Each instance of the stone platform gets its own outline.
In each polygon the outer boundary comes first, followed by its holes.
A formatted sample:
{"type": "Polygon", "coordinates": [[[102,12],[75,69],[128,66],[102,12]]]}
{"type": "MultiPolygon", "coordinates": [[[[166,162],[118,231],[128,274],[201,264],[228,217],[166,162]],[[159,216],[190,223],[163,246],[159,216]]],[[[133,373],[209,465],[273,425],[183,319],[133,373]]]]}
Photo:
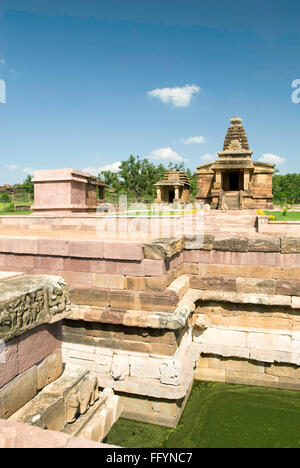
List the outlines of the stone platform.
{"type": "MultiPolygon", "coordinates": [[[[255,361],[264,366],[287,366],[290,371],[299,365],[298,323],[300,288],[300,245],[298,236],[263,235],[255,231],[255,215],[247,213],[253,223],[247,231],[221,232],[211,226],[209,231],[202,233],[189,232],[178,238],[110,240],[96,236],[96,231],[54,229],[39,236],[28,235],[36,231],[27,228],[25,235],[3,235],[0,239],[0,260],[3,270],[28,274],[60,275],[70,287],[71,312],[63,321],[63,361],[68,366],[83,368],[98,377],[100,388],[111,387],[120,399],[125,417],[175,427],[182,411],[195,375],[206,379],[213,375],[211,368],[217,361],[225,359],[255,361]],[[215,359],[212,365],[208,359],[205,367],[201,365],[202,357],[215,359]]],[[[222,218],[211,215],[215,223],[222,218]]],[[[220,373],[226,377],[227,367],[220,373]]]]}
{"type": "MultiPolygon", "coordinates": [[[[99,395],[97,377],[88,370],[64,367],[63,373],[62,350],[62,322],[71,312],[68,287],[61,277],[45,275],[24,275],[14,272],[2,272],[0,284],[0,419],[10,420],[38,427],[44,429],[64,432],[72,436],[81,436],[98,442],[104,438],[123,410],[119,398],[114,393],[112,389],[106,388],[99,395]]],[[[13,432],[13,426],[0,424],[0,447],[14,442],[19,447],[30,443],[15,437],[16,443],[7,436],[1,438],[1,427],[7,427],[9,432],[13,432]]],[[[58,439],[54,436],[44,437],[45,442],[58,439]]],[[[65,440],[65,445],[72,442],[70,438],[65,440]]],[[[38,439],[43,440],[42,436],[38,433],[38,439]]]]}

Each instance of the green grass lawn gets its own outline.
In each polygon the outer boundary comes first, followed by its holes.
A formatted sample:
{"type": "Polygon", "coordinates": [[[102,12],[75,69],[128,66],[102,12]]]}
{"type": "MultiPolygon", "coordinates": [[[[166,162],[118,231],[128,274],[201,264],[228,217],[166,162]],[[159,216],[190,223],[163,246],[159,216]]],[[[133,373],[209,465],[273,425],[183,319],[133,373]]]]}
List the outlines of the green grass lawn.
{"type": "Polygon", "coordinates": [[[266,215],[271,215],[275,216],[275,221],[300,221],[300,212],[289,212],[285,215],[282,214],[282,212],[272,211],[265,211],[266,215]]]}
{"type": "Polygon", "coordinates": [[[178,425],[176,429],[169,428],[122,419],[115,424],[107,437],[106,442],[129,448],[141,448],[145,447],[156,448],[300,448],[300,392],[267,388],[259,388],[217,383],[195,382],[189,400],[178,425]]]}
{"type": "Polygon", "coordinates": [[[15,215],[28,215],[32,213],[32,211],[21,211],[5,212],[1,212],[0,210],[0,216],[15,215]]]}

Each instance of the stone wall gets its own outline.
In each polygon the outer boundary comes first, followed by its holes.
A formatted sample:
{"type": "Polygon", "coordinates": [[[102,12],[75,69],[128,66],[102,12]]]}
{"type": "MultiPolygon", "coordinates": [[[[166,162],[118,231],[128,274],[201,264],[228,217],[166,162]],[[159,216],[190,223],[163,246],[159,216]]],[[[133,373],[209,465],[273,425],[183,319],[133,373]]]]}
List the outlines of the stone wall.
{"type": "Polygon", "coordinates": [[[270,387],[282,389],[300,390],[300,371],[299,366],[279,363],[271,363],[240,358],[222,357],[212,354],[203,354],[200,358],[197,365],[197,369],[195,373],[195,380],[210,381],[234,384],[270,387]]]}
{"type": "Polygon", "coordinates": [[[45,448],[52,448],[59,449],[66,448],[70,449],[79,448],[115,448],[115,447],[107,444],[97,443],[82,437],[72,437],[66,434],[60,432],[48,430],[46,431],[37,427],[9,420],[0,420],[0,448],[13,449],[17,448],[20,449],[45,448]]]}
{"type": "Polygon", "coordinates": [[[62,278],[51,276],[23,276],[0,283],[0,339],[2,340],[0,366],[0,418],[5,419],[9,417],[38,394],[38,392],[61,375],[62,371],[62,319],[70,313],[70,304],[66,285],[62,278]]]}
{"type": "Polygon", "coordinates": [[[289,365],[298,364],[298,331],[300,268],[300,246],[297,238],[257,235],[205,234],[203,239],[191,234],[182,239],[162,239],[144,242],[55,239],[6,238],[0,240],[1,260],[7,269],[22,270],[28,273],[59,273],[70,285],[71,313],[64,322],[63,360],[69,366],[79,366],[96,374],[101,387],[111,387],[120,397],[127,417],[172,426],[176,426],[193,381],[195,369],[201,353],[224,357],[253,360],[271,364],[278,362],[289,365]],[[135,403],[141,410],[132,411],[135,403]]]}
{"type": "Polygon", "coordinates": [[[286,235],[295,236],[300,237],[300,221],[269,221],[267,216],[258,216],[257,221],[257,229],[259,233],[263,234],[272,235],[272,234],[281,235],[279,234],[286,235]]]}
{"type": "MultiPolygon", "coordinates": [[[[62,320],[67,317],[71,311],[67,285],[62,278],[51,276],[21,276],[16,273],[4,273],[0,288],[0,419],[7,419],[36,426],[42,429],[61,431],[71,436],[81,436],[97,441],[101,441],[121,414],[122,407],[118,398],[111,389],[105,389],[99,394],[97,377],[88,370],[80,368],[76,369],[65,367],[63,373],[62,356],[62,320]]],[[[0,423],[0,446],[12,442],[11,438],[1,442],[1,421],[0,423]]],[[[22,440],[17,443],[21,445],[28,442],[22,440]]],[[[72,439],[64,439],[66,444],[72,439]]],[[[47,436],[43,439],[47,443],[47,436]]]]}

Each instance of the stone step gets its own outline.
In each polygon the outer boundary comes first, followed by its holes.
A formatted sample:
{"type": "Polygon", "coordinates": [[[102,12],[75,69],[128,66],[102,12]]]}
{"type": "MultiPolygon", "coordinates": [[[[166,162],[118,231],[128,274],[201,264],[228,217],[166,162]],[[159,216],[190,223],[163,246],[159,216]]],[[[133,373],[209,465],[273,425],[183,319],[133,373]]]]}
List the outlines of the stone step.
{"type": "Polygon", "coordinates": [[[72,424],[68,424],[64,430],[65,433],[74,437],[84,437],[95,442],[102,441],[106,436],[112,427],[112,426],[118,419],[121,415],[122,411],[122,407],[120,403],[120,399],[111,388],[107,387],[100,394],[99,401],[83,415],[72,424]]]}
{"type": "Polygon", "coordinates": [[[89,438],[91,434],[91,440],[98,442],[102,440],[119,417],[121,412],[119,397],[115,396],[111,389],[105,389],[99,395],[98,383],[98,379],[89,371],[82,368],[73,368],[67,366],[61,377],[47,386],[33,399],[11,416],[11,420],[32,425],[43,429],[60,431],[74,436],[79,435],[89,438]],[[101,418],[97,416],[101,414],[101,418]]]}

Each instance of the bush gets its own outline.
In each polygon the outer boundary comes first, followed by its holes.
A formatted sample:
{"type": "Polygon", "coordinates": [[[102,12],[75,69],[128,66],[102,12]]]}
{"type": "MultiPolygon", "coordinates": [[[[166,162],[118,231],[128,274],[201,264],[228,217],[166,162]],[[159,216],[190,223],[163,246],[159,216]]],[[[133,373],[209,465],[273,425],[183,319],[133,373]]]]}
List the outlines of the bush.
{"type": "Polygon", "coordinates": [[[4,193],[0,193],[0,202],[6,203],[10,203],[11,201],[11,200],[8,194],[6,193],[8,192],[2,192],[4,193]]]}
{"type": "Polygon", "coordinates": [[[14,207],[13,203],[9,202],[11,203],[0,203],[0,213],[6,212],[10,212],[14,211],[14,207]]]}

